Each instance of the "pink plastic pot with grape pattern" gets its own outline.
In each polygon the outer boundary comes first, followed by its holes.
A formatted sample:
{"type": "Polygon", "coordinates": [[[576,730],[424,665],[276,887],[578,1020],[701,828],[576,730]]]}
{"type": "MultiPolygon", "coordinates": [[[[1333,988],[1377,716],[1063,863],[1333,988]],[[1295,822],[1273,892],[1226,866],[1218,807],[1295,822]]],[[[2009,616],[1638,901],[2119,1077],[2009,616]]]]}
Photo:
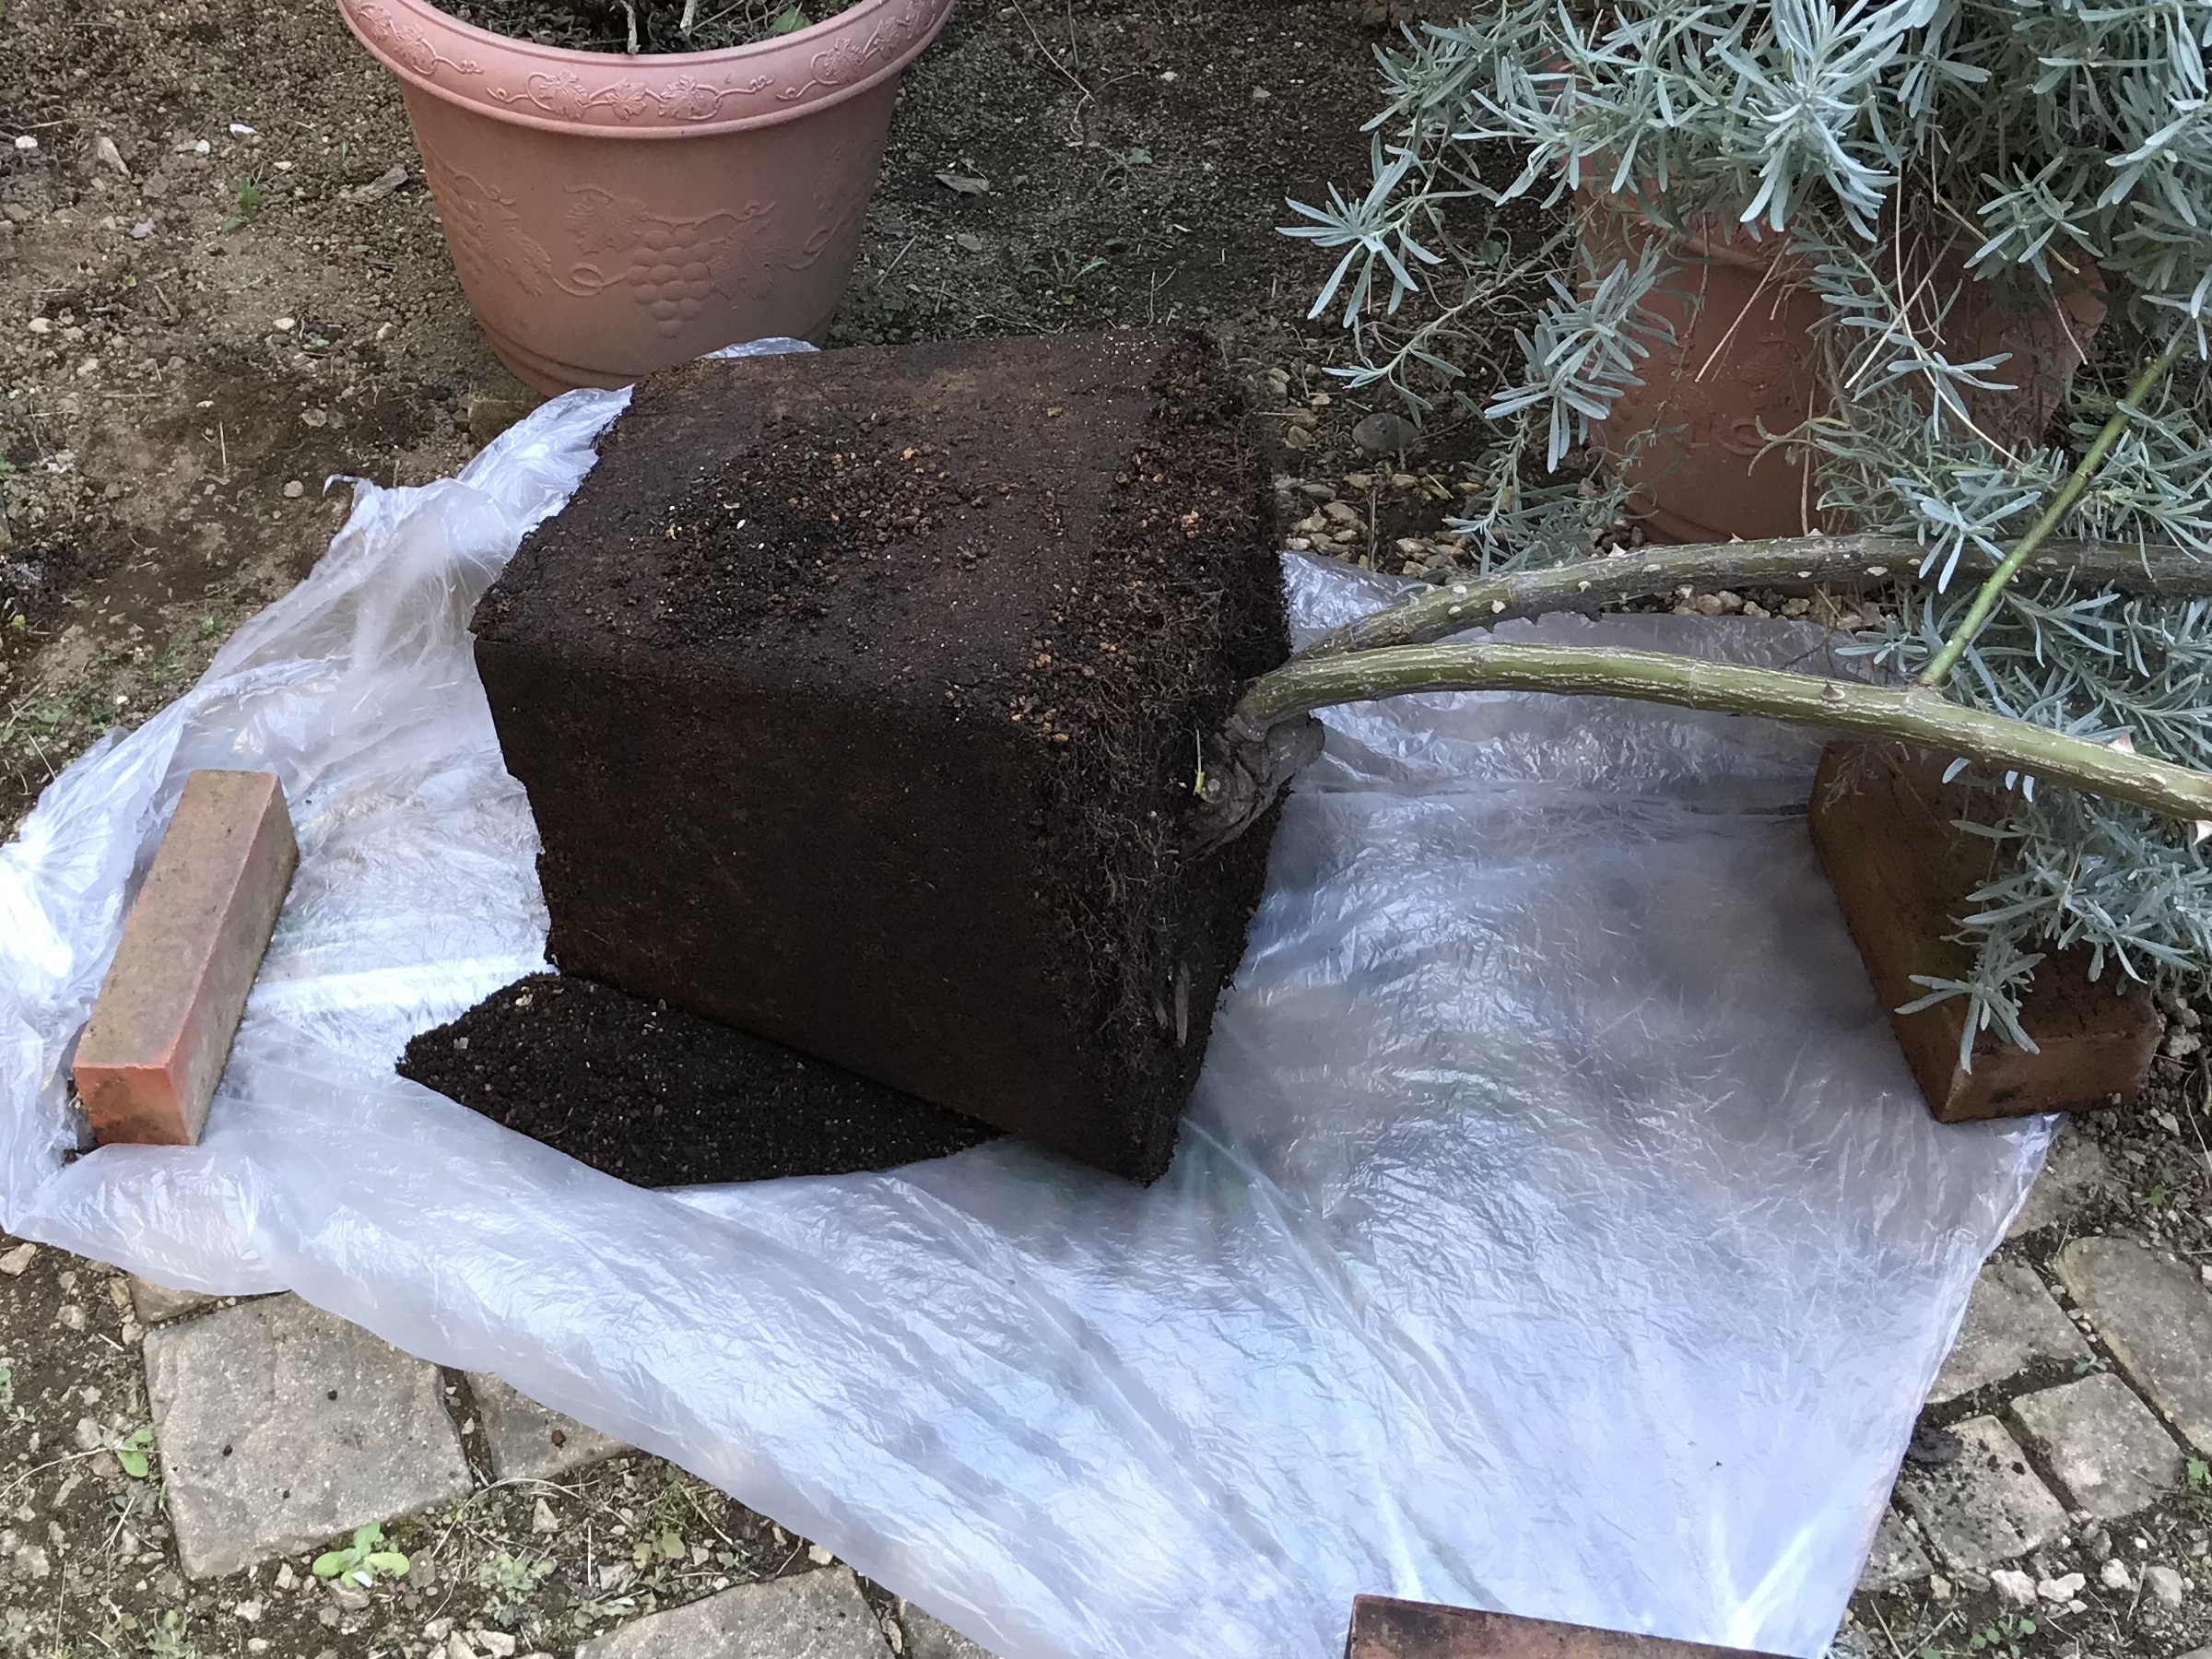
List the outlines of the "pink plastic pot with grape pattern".
{"type": "Polygon", "coordinates": [[[736,341],[778,335],[820,339],[847,288],[883,151],[900,75],[944,25],[953,0],[862,0],[826,22],[759,44],[710,53],[628,56],[550,48],[476,29],[421,0],[337,0],[351,30],[397,78],[463,288],[494,350],[523,380],[544,392],[618,384],[736,341]]]}

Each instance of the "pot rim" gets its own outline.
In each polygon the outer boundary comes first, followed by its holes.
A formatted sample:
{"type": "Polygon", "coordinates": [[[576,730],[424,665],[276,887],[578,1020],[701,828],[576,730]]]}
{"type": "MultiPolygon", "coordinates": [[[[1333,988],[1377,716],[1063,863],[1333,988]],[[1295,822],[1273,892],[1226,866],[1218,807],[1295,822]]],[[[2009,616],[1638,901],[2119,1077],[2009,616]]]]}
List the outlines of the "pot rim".
{"type": "Polygon", "coordinates": [[[714,135],[774,125],[861,95],[901,72],[935,37],[948,18],[954,0],[857,0],[826,20],[768,41],[698,53],[621,54],[587,52],[512,39],[462,21],[425,0],[336,0],[342,18],[363,48],[406,86],[501,122],[571,135],[650,140],[714,135]],[[771,107],[724,119],[719,112],[733,100],[745,104],[767,100],[771,107]]]}

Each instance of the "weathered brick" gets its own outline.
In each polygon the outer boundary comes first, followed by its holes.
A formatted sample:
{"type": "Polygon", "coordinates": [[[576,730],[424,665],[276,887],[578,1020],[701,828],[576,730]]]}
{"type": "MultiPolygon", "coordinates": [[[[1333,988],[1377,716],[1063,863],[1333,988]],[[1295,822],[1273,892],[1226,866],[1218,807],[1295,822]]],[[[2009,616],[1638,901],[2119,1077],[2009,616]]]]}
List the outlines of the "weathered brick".
{"type": "Polygon", "coordinates": [[[1971,1071],[1959,1065],[1967,1004],[1958,996],[1902,1014],[1922,999],[1927,982],[1965,980],[1972,963],[1951,919],[1985,877],[1988,841],[1955,826],[1989,816],[1993,796],[1942,779],[1950,757],[1924,750],[1853,739],[1830,744],[1823,753],[1808,816],[1814,844],[1900,1045],[1934,1116],[1947,1122],[2101,1107],[2135,1095],[2147,1075],[2162,1029],[2147,990],[2126,978],[2089,979],[2092,959],[2085,947],[2053,952],[2022,1000],[2018,1020],[2039,1045],[2032,1054],[1985,1030],[1972,1043],[1971,1071]]]}
{"type": "Polygon", "coordinates": [[[191,774],[135,905],[73,1064],[76,1088],[99,1141],[177,1145],[195,1144],[297,862],[297,849],[279,780],[273,773],[200,770],[191,774]]]}
{"type": "Polygon", "coordinates": [[[1346,1659],[1720,1659],[1752,1652],[1505,1614],[1362,1594],[1355,1598],[1346,1659]]]}

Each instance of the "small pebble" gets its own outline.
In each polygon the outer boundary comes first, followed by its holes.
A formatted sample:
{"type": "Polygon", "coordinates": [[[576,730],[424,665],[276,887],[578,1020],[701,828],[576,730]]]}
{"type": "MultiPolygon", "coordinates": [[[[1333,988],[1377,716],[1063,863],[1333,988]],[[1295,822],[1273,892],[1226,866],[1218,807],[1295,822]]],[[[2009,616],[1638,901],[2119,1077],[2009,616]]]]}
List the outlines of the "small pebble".
{"type": "Polygon", "coordinates": [[[2184,1593],[2182,1576],[2173,1568],[2161,1564],[2146,1568],[2143,1576],[2143,1585],[2154,1600],[2170,1608],[2182,1606],[2184,1593]]]}
{"type": "Polygon", "coordinates": [[[2135,1587],[2135,1579],[2126,1565],[2117,1559],[2110,1559],[2103,1563],[2099,1575],[2100,1583],[2106,1588],[2122,1593],[2131,1592],[2135,1587]]]}
{"type": "Polygon", "coordinates": [[[1352,429],[1353,442],[1364,453],[1377,456],[1394,454],[1412,448],[1419,442],[1419,430],[1411,421],[1394,412],[1379,411],[1363,418],[1352,429]]]}
{"type": "Polygon", "coordinates": [[[833,1553],[824,1546],[815,1544],[808,1547],[807,1554],[810,1561],[818,1566],[828,1566],[835,1559],[833,1553]]]}
{"type": "Polygon", "coordinates": [[[2037,1585],[2028,1573],[2015,1569],[1999,1568],[1990,1573],[1991,1585],[2001,1600],[2017,1606],[2026,1607],[2033,1606],[2037,1599],[2037,1585]]]}
{"type": "Polygon", "coordinates": [[[40,143],[35,136],[26,134],[18,136],[14,141],[16,149],[20,152],[27,153],[37,151],[40,143]]]}
{"type": "Polygon", "coordinates": [[[287,482],[283,487],[282,494],[287,500],[297,500],[303,496],[305,487],[302,481],[295,479],[287,482]]]}

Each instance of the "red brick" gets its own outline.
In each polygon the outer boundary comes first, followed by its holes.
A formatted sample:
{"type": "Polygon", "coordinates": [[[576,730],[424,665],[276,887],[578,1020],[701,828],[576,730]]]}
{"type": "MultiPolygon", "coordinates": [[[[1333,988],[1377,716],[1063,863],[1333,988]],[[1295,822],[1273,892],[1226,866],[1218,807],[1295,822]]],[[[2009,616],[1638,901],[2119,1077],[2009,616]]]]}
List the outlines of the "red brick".
{"type": "Polygon", "coordinates": [[[1823,755],[1808,814],[1813,841],[1877,994],[1932,1114],[1944,1123],[2100,1107],[2134,1097],[2145,1080],[2161,1032],[2148,992],[2108,961],[2101,979],[2089,979],[2090,953],[2081,947],[2048,953],[2021,1004],[2019,1021],[2039,1047],[2032,1054],[1984,1030],[1975,1037],[1971,1071],[1958,1065],[1967,1004],[1958,996],[1906,1015],[1894,1012],[1927,994],[1916,977],[1960,981],[1971,971],[1971,952],[1955,939],[1957,918],[1975,909],[1970,896],[1994,874],[2003,851],[1996,841],[1957,829],[1958,821],[1987,821],[2003,808],[2003,797],[1942,780],[1948,758],[1902,746],[1844,740],[1830,745],[1823,755]]]}
{"type": "Polygon", "coordinates": [[[1749,1652],[1490,1612],[1362,1594],[1356,1598],[1347,1653],[1347,1659],[1736,1659],[1749,1652]]]}
{"type": "Polygon", "coordinates": [[[264,771],[197,771],[190,775],[136,901],[77,1050],[73,1071],[76,1088],[100,1143],[195,1144],[297,863],[297,847],[278,778],[264,771]]]}

